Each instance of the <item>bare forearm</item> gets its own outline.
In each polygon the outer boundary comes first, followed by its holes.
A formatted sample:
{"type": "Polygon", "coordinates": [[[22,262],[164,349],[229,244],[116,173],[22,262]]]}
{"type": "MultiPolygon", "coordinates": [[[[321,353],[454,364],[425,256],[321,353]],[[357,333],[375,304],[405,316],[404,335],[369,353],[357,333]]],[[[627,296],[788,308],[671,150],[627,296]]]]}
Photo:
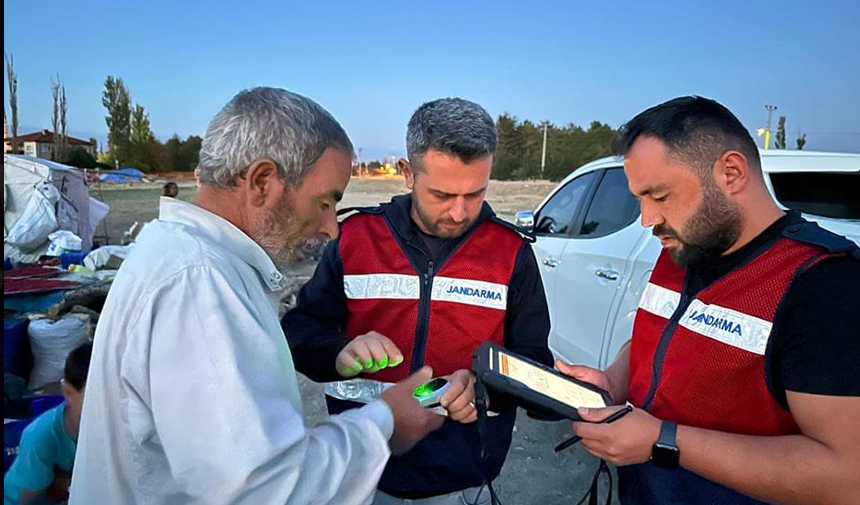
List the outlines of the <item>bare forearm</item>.
{"type": "Polygon", "coordinates": [[[679,425],[677,436],[677,442],[680,450],[682,466],[709,479],[741,492],[763,500],[789,505],[840,504],[849,503],[860,495],[860,480],[856,475],[857,461],[853,455],[838,452],[824,444],[803,435],[764,437],[737,435],[679,425]]]}
{"type": "Polygon", "coordinates": [[[629,385],[629,357],[630,340],[622,346],[611,365],[604,371],[609,379],[612,386],[610,393],[617,404],[627,401],[627,396],[629,385]]]}

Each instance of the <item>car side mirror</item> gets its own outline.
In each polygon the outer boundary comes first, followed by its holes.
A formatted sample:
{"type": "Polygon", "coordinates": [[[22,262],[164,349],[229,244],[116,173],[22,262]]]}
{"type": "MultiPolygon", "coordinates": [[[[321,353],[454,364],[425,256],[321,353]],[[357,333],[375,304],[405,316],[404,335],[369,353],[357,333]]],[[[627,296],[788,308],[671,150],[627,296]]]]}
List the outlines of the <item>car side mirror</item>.
{"type": "Polygon", "coordinates": [[[516,225],[529,231],[533,231],[534,225],[535,215],[532,210],[522,210],[515,213],[515,223],[516,225]]]}

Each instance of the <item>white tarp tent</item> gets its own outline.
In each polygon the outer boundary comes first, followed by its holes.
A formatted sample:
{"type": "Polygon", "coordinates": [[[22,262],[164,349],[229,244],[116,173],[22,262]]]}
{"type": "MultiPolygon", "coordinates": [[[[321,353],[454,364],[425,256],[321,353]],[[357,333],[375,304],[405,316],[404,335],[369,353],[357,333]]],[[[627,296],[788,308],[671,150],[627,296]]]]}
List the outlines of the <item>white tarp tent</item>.
{"type": "Polygon", "coordinates": [[[11,258],[15,262],[31,262],[48,249],[49,241],[31,250],[21,250],[6,241],[7,235],[25,211],[35,192],[47,182],[52,183],[59,193],[60,200],[55,207],[59,228],[71,231],[82,239],[82,252],[89,252],[92,247],[92,238],[97,225],[106,212],[107,206],[97,201],[92,202],[85,181],[85,174],[81,170],[51,161],[28,156],[4,154],[4,256],[11,258]],[[100,215],[91,215],[93,206],[100,215]]]}

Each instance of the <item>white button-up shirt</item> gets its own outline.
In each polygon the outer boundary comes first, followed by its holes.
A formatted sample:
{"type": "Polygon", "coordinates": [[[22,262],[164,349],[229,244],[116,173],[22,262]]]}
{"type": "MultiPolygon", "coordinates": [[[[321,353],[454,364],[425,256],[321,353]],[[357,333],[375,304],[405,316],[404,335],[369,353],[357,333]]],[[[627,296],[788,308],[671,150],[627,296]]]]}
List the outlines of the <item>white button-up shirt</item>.
{"type": "Polygon", "coordinates": [[[331,418],[330,422],[310,429],[304,425],[292,358],[276,312],[285,280],[266,253],[250,238],[226,220],[199,207],[174,199],[162,198],[159,218],[143,230],[133,251],[118,272],[98,324],[86,391],[70,501],[74,505],[107,504],[358,504],[370,502],[389,454],[387,442],[394,428],[391,410],[381,400],[331,418]]]}

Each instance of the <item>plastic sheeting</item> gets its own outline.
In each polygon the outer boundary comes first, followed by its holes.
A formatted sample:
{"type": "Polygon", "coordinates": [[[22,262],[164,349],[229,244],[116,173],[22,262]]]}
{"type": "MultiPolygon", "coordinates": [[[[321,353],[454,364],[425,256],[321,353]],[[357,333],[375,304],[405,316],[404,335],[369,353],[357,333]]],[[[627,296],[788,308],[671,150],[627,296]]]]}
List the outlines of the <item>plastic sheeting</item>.
{"type": "Polygon", "coordinates": [[[73,315],[57,321],[42,319],[31,320],[28,329],[28,333],[32,350],[34,363],[30,377],[29,388],[35,389],[50,383],[59,382],[63,377],[63,370],[67,356],[74,349],[88,341],[87,335],[91,330],[88,316],[73,315]]]}

